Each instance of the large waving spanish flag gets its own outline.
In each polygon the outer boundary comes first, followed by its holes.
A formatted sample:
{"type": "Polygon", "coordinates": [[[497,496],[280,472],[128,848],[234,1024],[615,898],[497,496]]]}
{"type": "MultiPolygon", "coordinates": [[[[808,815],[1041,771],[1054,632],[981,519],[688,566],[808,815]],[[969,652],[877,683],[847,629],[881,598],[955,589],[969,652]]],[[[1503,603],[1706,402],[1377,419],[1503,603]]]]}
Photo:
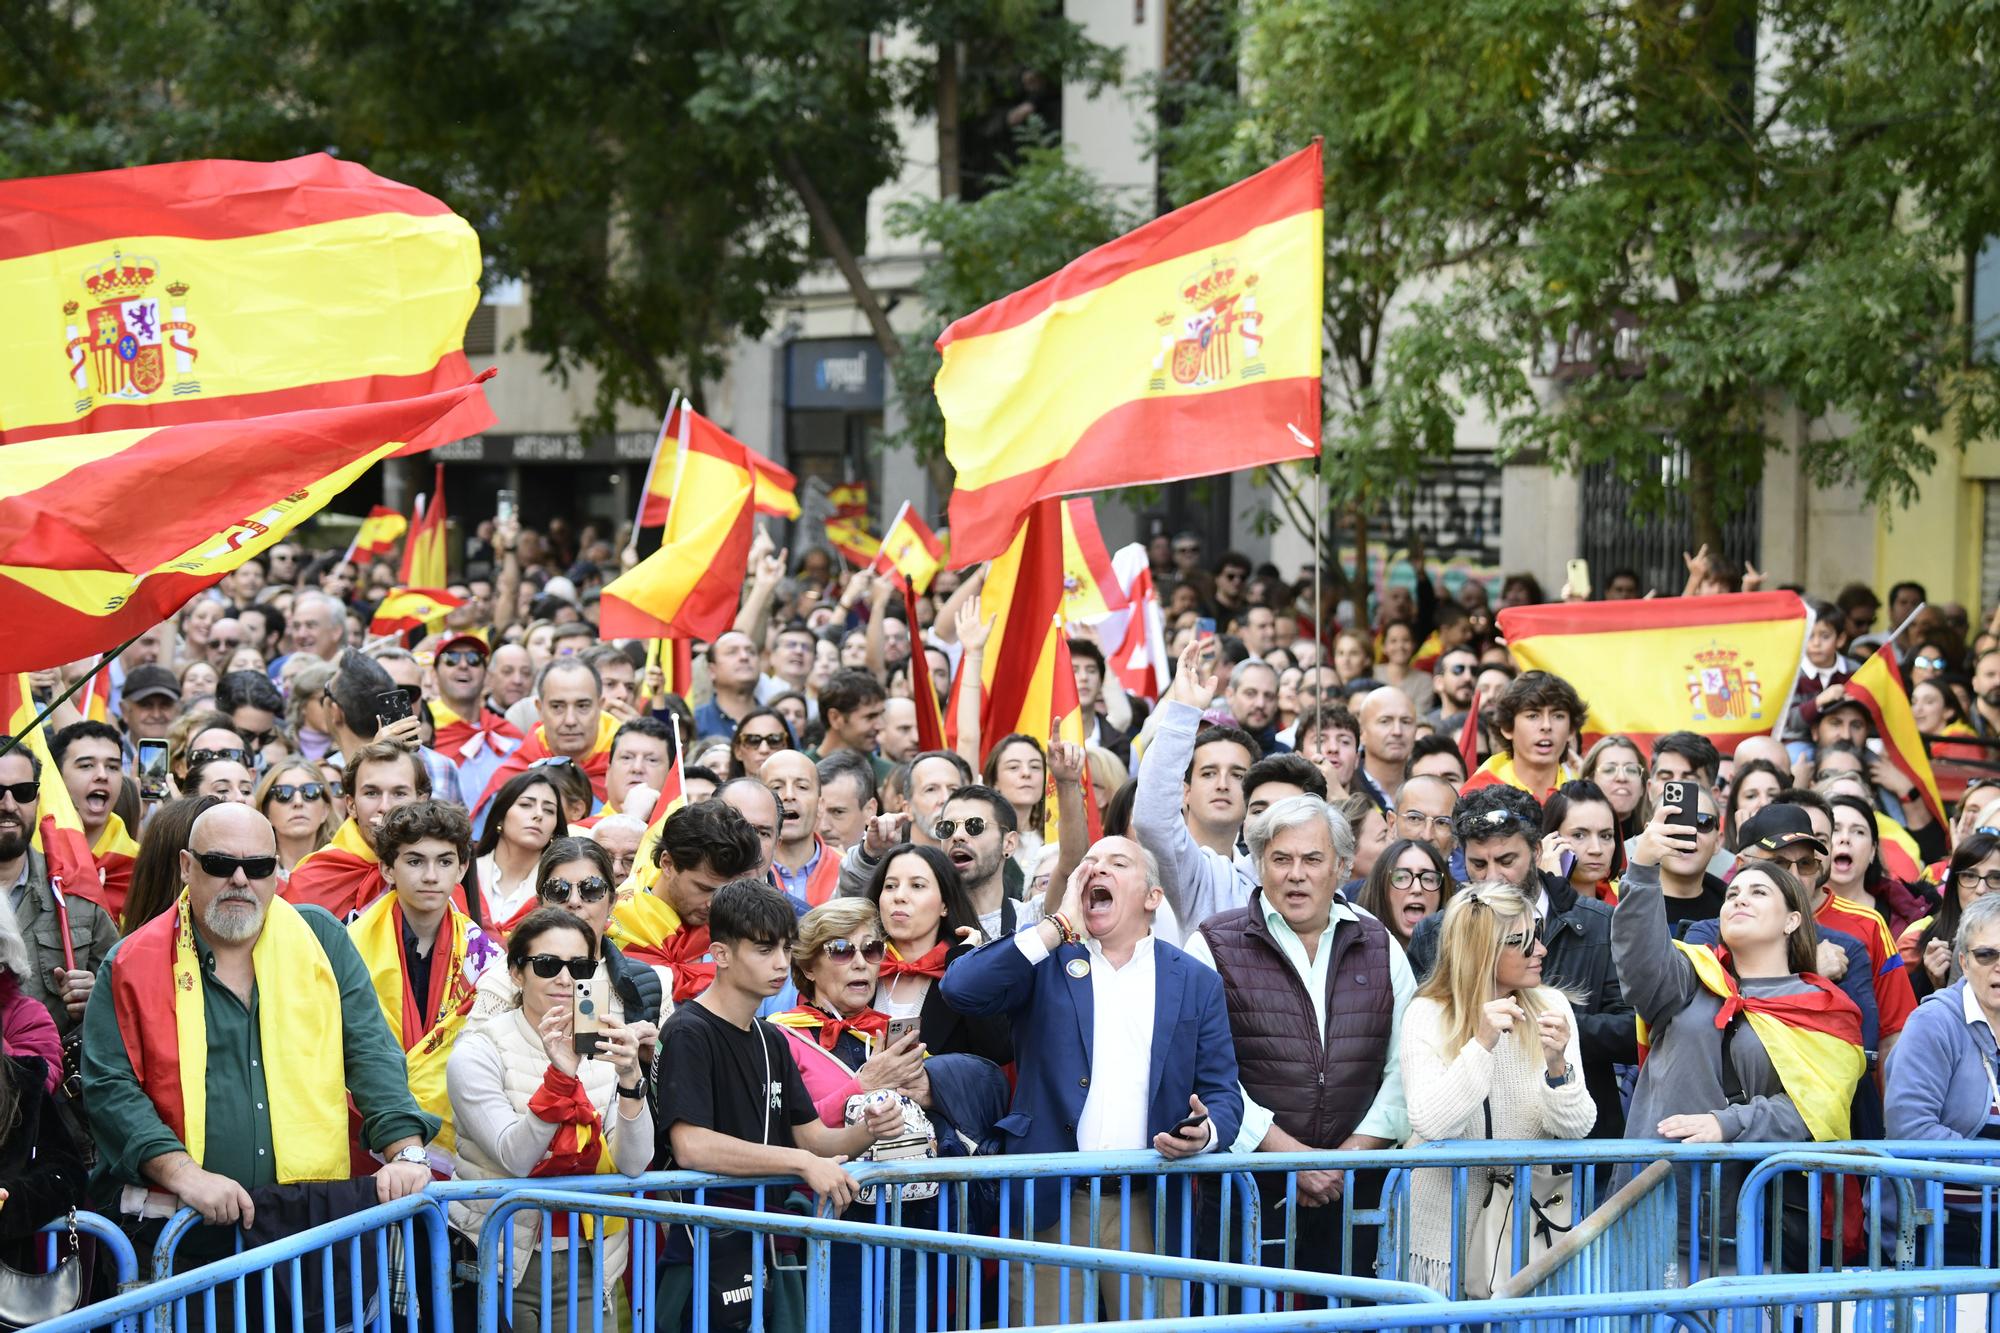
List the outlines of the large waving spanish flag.
{"type": "Polygon", "coordinates": [[[419,397],[232,420],[47,439],[6,447],[0,474],[0,625],[33,626],[33,633],[0,633],[0,671],[36,670],[105,652],[164,619],[252,556],[279,542],[376,462],[406,445],[425,449],[478,432],[491,417],[478,381],[419,397]]]}
{"type": "MultiPolygon", "coordinates": [[[[439,200],[352,163],[316,154],[276,163],[211,160],[0,182],[0,422],[0,444],[83,433],[259,416],[422,395],[464,383],[472,375],[462,350],[464,329],[479,300],[480,252],[473,229],[439,200]]],[[[466,433],[491,426],[490,415],[466,433]]]]}
{"type": "MultiPolygon", "coordinates": [[[[1009,546],[991,564],[980,592],[981,614],[996,617],[981,665],[981,760],[1006,735],[1019,731],[1045,741],[1056,719],[1058,667],[1067,672],[1067,648],[1059,623],[1064,599],[1061,501],[1036,501],[1009,546]]],[[[1073,676],[1068,697],[1074,698],[1073,676]]]]}
{"type": "Polygon", "coordinates": [[[700,441],[713,450],[741,449],[754,472],[754,505],[756,513],[793,519],[800,515],[795,474],[761,455],[678,398],[664,421],[649,472],[638,520],[639,528],[663,527],[668,521],[676,482],[677,458],[666,455],[669,447],[690,448],[700,441]]]}
{"type": "Polygon", "coordinates": [[[1862,663],[1845,685],[1846,694],[1866,706],[1887,759],[1914,782],[1921,800],[1949,838],[1951,829],[1931,764],[1910,708],[1909,694],[1902,677],[1893,644],[1886,644],[1862,663]]]}
{"type": "Polygon", "coordinates": [[[756,475],[747,447],[718,431],[712,436],[689,431],[673,489],[660,548],[603,590],[600,603],[600,630],[606,638],[695,638],[712,640],[728,630],[737,612],[753,534],[756,475]]]}
{"type": "Polygon", "coordinates": [[[107,897],[89,839],[59,771],[52,758],[44,728],[29,729],[38,713],[26,674],[10,673],[0,677],[0,720],[9,736],[19,738],[19,746],[36,759],[40,774],[38,786],[38,816],[35,829],[29,830],[32,846],[44,854],[52,884],[60,892],[95,901],[109,911],[115,911],[107,897]]]}
{"type": "MultiPolygon", "coordinates": [[[[944,559],[944,546],[916,510],[906,500],[902,505],[886,530],[871,568],[876,574],[894,574],[901,586],[920,594],[927,590],[944,559]]],[[[911,621],[913,632],[917,626],[911,621]]]]}
{"type": "Polygon", "coordinates": [[[1499,627],[1519,668],[1544,670],[1565,678],[1581,693],[1589,708],[1581,742],[1586,747],[1603,734],[1622,734],[1646,744],[1659,735],[1685,729],[1705,735],[1727,756],[1747,736],[1772,733],[1783,718],[1799,669],[1809,614],[1801,598],[1788,591],[1633,601],[1550,604],[1503,609],[1498,616],[1499,627]]]}
{"type": "Polygon", "coordinates": [[[1324,179],[1318,143],[1257,174],[1084,255],[1049,277],[951,324],[937,341],[944,360],[934,386],[946,423],[946,454],[958,474],[949,512],[957,566],[992,558],[1005,549],[1023,511],[1037,499],[1115,486],[1164,482],[1316,456],[1320,445],[1324,179]]]}

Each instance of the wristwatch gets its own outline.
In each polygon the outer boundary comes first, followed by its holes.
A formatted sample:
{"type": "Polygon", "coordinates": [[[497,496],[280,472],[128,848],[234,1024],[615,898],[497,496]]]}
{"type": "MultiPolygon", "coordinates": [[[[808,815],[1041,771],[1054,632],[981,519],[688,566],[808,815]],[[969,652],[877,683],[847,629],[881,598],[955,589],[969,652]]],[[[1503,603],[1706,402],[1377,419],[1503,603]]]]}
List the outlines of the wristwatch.
{"type": "Polygon", "coordinates": [[[406,1146],[388,1159],[392,1162],[413,1164],[428,1169],[430,1165],[428,1154],[421,1146],[406,1146]]]}
{"type": "Polygon", "coordinates": [[[643,1100],[646,1093],[646,1086],[643,1078],[640,1083],[633,1088],[627,1089],[622,1083],[618,1085],[617,1091],[620,1097],[631,1100],[643,1100]]]}
{"type": "Polygon", "coordinates": [[[1545,1069],[1545,1084],[1551,1088],[1558,1088],[1566,1085],[1571,1079],[1573,1072],[1573,1067],[1565,1062],[1560,1076],[1550,1075],[1545,1069]]]}

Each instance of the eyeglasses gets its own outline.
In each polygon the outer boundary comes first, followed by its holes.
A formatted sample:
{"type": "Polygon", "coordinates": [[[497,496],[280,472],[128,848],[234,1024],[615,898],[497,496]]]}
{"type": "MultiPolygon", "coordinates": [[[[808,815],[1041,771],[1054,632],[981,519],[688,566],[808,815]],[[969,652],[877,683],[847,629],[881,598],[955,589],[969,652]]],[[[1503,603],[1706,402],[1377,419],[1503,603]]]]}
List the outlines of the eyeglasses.
{"type": "Polygon", "coordinates": [[[539,892],[539,896],[552,901],[566,903],[572,900],[572,895],[584,903],[595,903],[603,900],[611,891],[611,885],[600,876],[589,876],[574,884],[566,880],[557,878],[547,881],[539,892]]]}
{"type": "Polygon", "coordinates": [[[573,980],[581,981],[590,979],[596,970],[595,960],[589,957],[570,959],[564,959],[551,955],[542,954],[529,957],[522,961],[536,976],[545,980],[554,978],[563,971],[567,971],[573,980]]]}
{"type": "Polygon", "coordinates": [[[1720,824],[1720,820],[1717,815],[1705,812],[1697,812],[1694,816],[1694,828],[1698,834],[1707,834],[1716,831],[1720,824]]]}
{"type": "Polygon", "coordinates": [[[989,826],[989,821],[983,817],[975,816],[960,820],[940,819],[935,822],[934,826],[936,838],[941,841],[949,838],[961,828],[970,839],[982,836],[989,826]]]}
{"type": "Polygon", "coordinates": [[[822,952],[826,957],[842,963],[851,961],[857,954],[867,963],[878,963],[884,958],[886,951],[886,942],[874,938],[859,946],[849,939],[840,938],[826,942],[822,947],[822,952]]]}
{"type": "Polygon", "coordinates": [[[191,751],[187,757],[188,766],[192,768],[205,763],[222,760],[238,762],[249,768],[253,762],[253,754],[247,748],[229,748],[227,749],[200,749],[191,751]]]}
{"type": "Polygon", "coordinates": [[[268,879],[276,873],[278,861],[275,855],[239,857],[219,852],[194,852],[194,856],[204,873],[216,879],[232,879],[239,868],[249,881],[268,879]]]}
{"type": "Polygon", "coordinates": [[[233,650],[240,646],[242,640],[234,638],[217,638],[211,637],[210,643],[212,647],[227,650],[233,650]]]}
{"type": "Polygon", "coordinates": [[[328,794],[325,784],[319,783],[296,784],[286,783],[276,785],[271,789],[270,798],[280,803],[289,803],[297,796],[309,801],[324,800],[328,794]]]}
{"type": "Polygon", "coordinates": [[[452,667],[477,665],[485,662],[485,655],[477,650],[462,649],[452,650],[439,654],[437,664],[452,667]]]}
{"type": "Polygon", "coordinates": [[[1636,763],[1627,763],[1619,764],[1607,763],[1598,765],[1596,772],[1602,776],[1615,778],[1638,779],[1646,775],[1644,768],[1636,763]]]}
{"type": "Polygon", "coordinates": [[[1918,655],[1913,660],[1913,666],[1919,666],[1935,670],[1943,670],[1947,663],[1942,657],[1925,655],[1918,655]]]}
{"type": "Polygon", "coordinates": [[[1404,826],[1417,830],[1446,830],[1452,827],[1452,817],[1448,815],[1428,815],[1424,812],[1415,810],[1401,812],[1399,818],[1404,826]]]}
{"type": "Polygon", "coordinates": [[[1474,664],[1462,662],[1456,662],[1442,668],[1443,673],[1452,676],[1461,676],[1470,674],[1476,669],[1474,664]]]}
{"type": "Polygon", "coordinates": [[[1815,877],[1825,863],[1822,857],[1813,853],[1809,853],[1793,858],[1775,857],[1770,858],[1800,877],[1815,877]]]}
{"type": "Polygon", "coordinates": [[[1429,892],[1436,892],[1441,888],[1442,876],[1434,870],[1415,871],[1407,869],[1394,869],[1390,875],[1390,884],[1397,889],[1408,889],[1414,884],[1429,892]]]}
{"type": "Polygon", "coordinates": [[[9,796],[18,804],[24,806],[35,803],[38,798],[39,786],[35,780],[10,784],[0,784],[0,796],[9,796]]]}
{"type": "Polygon", "coordinates": [[[1968,883],[1986,892],[2000,891],[2000,871],[1993,871],[1982,874],[1975,871],[1968,871],[1951,877],[1952,884],[1968,883]]]}
{"type": "Polygon", "coordinates": [[[1992,947],[1979,947],[1966,950],[1966,957],[1979,966],[1985,968],[1990,968],[2000,963],[2000,948],[1992,947]]]}
{"type": "Polygon", "coordinates": [[[736,739],[738,743],[755,749],[776,751],[785,748],[789,740],[783,733],[739,733],[736,739]]]}
{"type": "Polygon", "coordinates": [[[551,756],[542,759],[538,759],[529,764],[529,768],[541,768],[561,766],[574,766],[574,760],[564,756],[551,756]]]}

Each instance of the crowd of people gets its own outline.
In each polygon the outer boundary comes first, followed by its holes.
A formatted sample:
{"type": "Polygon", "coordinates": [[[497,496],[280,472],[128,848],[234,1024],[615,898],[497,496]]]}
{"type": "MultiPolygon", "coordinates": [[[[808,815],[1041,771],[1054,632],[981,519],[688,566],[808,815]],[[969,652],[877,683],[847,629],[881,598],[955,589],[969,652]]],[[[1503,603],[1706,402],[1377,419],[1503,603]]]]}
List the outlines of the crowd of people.
{"type": "MultiPolygon", "coordinates": [[[[1700,1142],[1999,1137],[2000,782],[1973,781],[1943,828],[1872,743],[1870,713],[1842,690],[1861,653],[1899,652],[1921,729],[1972,758],[2000,731],[2000,641],[1951,607],[1925,609],[1894,644],[1871,632],[1924,602],[1914,584],[1819,603],[1785,725],[1724,755],[1694,731],[1581,743],[1589,682],[1516,669],[1477,579],[1448,589],[1423,566],[1359,625],[1317,627],[1304,585],[1184,534],[1152,544],[1174,669],[1157,702],[1127,692],[1089,628],[1068,631],[1087,743],[979,733],[979,663],[991,625],[978,570],[940,572],[909,623],[891,577],[843,572],[823,549],[792,562],[760,537],[734,627],[695,649],[693,680],[672,693],[648,644],[599,639],[595,595],[617,566],[605,533],[483,522],[466,544],[457,610],[414,641],[366,632],[393,572],[280,542],[147,633],[49,717],[47,750],[90,838],[100,883],[56,893],[35,836],[42,760],[26,745],[0,754],[0,1033],[5,1049],[0,1236],[19,1237],[84,1202],[146,1234],[184,1204],[210,1223],[189,1254],[228,1253],[230,1227],[271,1235],[309,1223],[295,1187],[330,1180],[382,1202],[457,1180],[687,1170],[800,1181],[765,1204],[875,1216],[851,1162],[954,1154],[1340,1152],[1465,1139],[1640,1138],[1700,1142]],[[956,743],[924,749],[912,690],[958,678],[956,743]]],[[[584,1244],[516,1213],[511,1323],[565,1326],[571,1285],[615,1308],[631,1258],[629,1231],[584,1244]]],[[[1154,1250],[1153,1208],[1061,1208],[1084,1178],[1009,1184],[1037,1239],[1154,1250]]],[[[1449,1172],[1425,1170],[1411,1186],[1408,1272],[1444,1291],[1480,1210],[1454,1236],[1449,1172]]],[[[712,1246],[709,1289],[695,1288],[686,1229],[672,1229],[660,1271],[658,1327],[676,1329],[748,1266],[749,1232],[712,1246]]],[[[1341,1196],[1380,1182],[1329,1167],[1297,1177],[1298,1263],[1337,1271],[1341,1196]]],[[[1978,1261],[1978,1197],[1957,1199],[1940,1262],[1978,1261]]],[[[1705,554],[1690,560],[1689,592],[1737,591],[1744,575],[1705,554]]],[[[803,1292],[767,1271],[766,1315],[784,1328],[803,1292]]],[[[94,670],[84,661],[32,677],[44,703],[94,670]]],[[[1053,1322],[1064,1284],[1044,1279],[1016,1308],[1053,1322]]],[[[836,1262],[835,1300],[860,1301],[858,1255],[836,1262]]],[[[1459,1264],[1465,1291],[1491,1287],[1492,1253],[1459,1264]]],[[[476,1236],[488,1204],[452,1203],[455,1235],[476,1236]]],[[[1264,1235],[1286,1234],[1283,1191],[1264,1197],[1264,1235]]],[[[1498,588],[1500,607],[1541,599],[1531,577],[1498,588]]],[[[922,1227],[938,1206],[916,1186],[901,1216],[922,1227]]],[[[1604,595],[1638,596],[1639,579],[1618,572],[1604,595]]]]}

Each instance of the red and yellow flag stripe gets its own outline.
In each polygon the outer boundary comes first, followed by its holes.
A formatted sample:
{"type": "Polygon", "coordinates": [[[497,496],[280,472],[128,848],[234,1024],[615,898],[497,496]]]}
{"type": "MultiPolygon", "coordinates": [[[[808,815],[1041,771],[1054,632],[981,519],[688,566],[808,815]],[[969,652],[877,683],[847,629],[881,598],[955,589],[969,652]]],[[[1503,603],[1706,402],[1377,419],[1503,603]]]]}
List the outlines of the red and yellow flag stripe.
{"type": "Polygon", "coordinates": [[[1844,686],[1849,697],[1857,700],[1868,710],[1888,760],[1915,783],[1920,798],[1949,839],[1952,821],[1947,817],[1932,766],[1910,708],[1909,693],[1904,684],[1893,644],[1885,644],[1860,665],[1844,686]]]}
{"type": "MultiPolygon", "coordinates": [[[[1010,546],[990,566],[980,592],[981,614],[997,616],[981,664],[981,759],[1004,736],[1019,731],[1040,739],[1048,736],[1056,716],[1058,665],[1066,667],[1067,653],[1059,622],[1063,601],[1061,504],[1054,499],[1034,503],[1010,546]]],[[[1070,697],[1075,697],[1073,676],[1069,681],[1070,697]]]]}
{"type": "Polygon", "coordinates": [[[398,512],[385,506],[375,505],[361,522],[347,552],[348,561],[363,564],[388,554],[409,528],[408,520],[398,512]]]}
{"type": "Polygon", "coordinates": [[[88,836],[50,751],[45,727],[31,727],[38,712],[26,674],[0,675],[0,719],[7,735],[19,738],[19,747],[35,757],[40,771],[36,826],[31,832],[31,845],[45,856],[51,882],[61,892],[93,901],[111,911],[88,836]]]}
{"type": "Polygon", "coordinates": [[[712,436],[690,434],[659,549],[602,591],[599,627],[606,638],[718,638],[734,622],[753,538],[755,473],[746,447],[718,431],[712,436]]]}
{"type": "MultiPolygon", "coordinates": [[[[944,552],[942,543],[908,501],[902,504],[885,533],[871,568],[876,574],[894,574],[902,585],[922,595],[942,565],[944,552]]],[[[917,625],[912,620],[911,629],[916,633],[917,625]]]]}
{"type": "Polygon", "coordinates": [[[956,564],[997,557],[1027,506],[1037,499],[1115,486],[1163,482],[1315,456],[1320,445],[1324,177],[1318,143],[1261,172],[1085,254],[1049,277],[953,323],[937,340],[944,359],[934,387],[946,424],[946,453],[958,475],[949,510],[956,564]]]}
{"type": "Polygon", "coordinates": [[[261,416],[428,394],[466,381],[471,373],[462,349],[465,326],[479,299],[481,256],[473,228],[438,199],[324,153],[273,163],[209,160],[0,182],[0,373],[0,444],[65,435],[261,416]]]}

